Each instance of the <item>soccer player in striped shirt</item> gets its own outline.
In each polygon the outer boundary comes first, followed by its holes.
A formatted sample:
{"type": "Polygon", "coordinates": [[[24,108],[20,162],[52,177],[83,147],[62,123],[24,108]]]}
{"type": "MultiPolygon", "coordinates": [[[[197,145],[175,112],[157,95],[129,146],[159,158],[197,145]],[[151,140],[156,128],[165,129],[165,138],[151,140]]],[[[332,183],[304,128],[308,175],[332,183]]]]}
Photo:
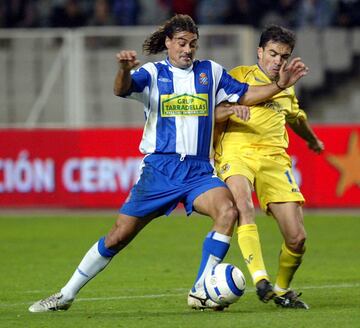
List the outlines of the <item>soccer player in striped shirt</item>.
{"type": "MultiPolygon", "coordinates": [[[[68,309],[82,287],[91,279],[104,269],[115,255],[130,243],[133,238],[152,220],[162,215],[168,215],[181,201],[188,216],[194,211],[210,216],[214,223],[212,229],[205,237],[199,270],[195,282],[188,295],[188,306],[197,309],[209,308],[218,310],[223,308],[206,297],[203,286],[204,276],[213,266],[222,261],[227,252],[234,226],[238,218],[238,212],[231,193],[224,182],[217,177],[210,161],[213,155],[213,133],[215,122],[215,106],[224,101],[240,104],[232,106],[228,109],[241,119],[246,120],[250,117],[248,106],[263,101],[281,91],[280,86],[273,82],[265,86],[250,87],[231,78],[219,64],[208,60],[194,60],[199,35],[197,26],[188,15],[176,15],[165,23],[144,42],[143,48],[146,53],[153,55],[167,50],[167,57],[163,61],[145,64],[134,71],[139,64],[134,50],[124,50],[117,54],[119,67],[114,84],[114,95],[138,100],[144,105],[145,125],[140,150],[144,155],[140,177],[120,210],[119,216],[115,224],[106,236],[99,239],[85,255],[71,278],[59,292],[35,303],[28,310],[32,312],[42,312],[68,309]]],[[[307,73],[307,68],[298,58],[281,68],[279,84],[285,87],[290,86],[307,73]]]]}

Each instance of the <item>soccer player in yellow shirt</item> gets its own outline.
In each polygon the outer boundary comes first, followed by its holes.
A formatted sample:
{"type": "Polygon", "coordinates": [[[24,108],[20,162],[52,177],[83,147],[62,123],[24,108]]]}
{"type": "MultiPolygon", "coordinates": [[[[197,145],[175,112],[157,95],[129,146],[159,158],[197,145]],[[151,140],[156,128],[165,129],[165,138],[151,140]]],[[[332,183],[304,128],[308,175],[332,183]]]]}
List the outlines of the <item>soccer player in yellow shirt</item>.
{"type": "Polygon", "coordinates": [[[216,142],[215,164],[219,175],[225,181],[234,195],[239,212],[238,243],[256,288],[259,299],[266,303],[272,298],[280,307],[309,309],[308,305],[301,300],[298,294],[289,288],[295,273],[301,263],[305,250],[306,233],[304,228],[302,206],[304,199],[295,180],[292,170],[291,160],[286,151],[289,141],[285,125],[287,124],[308,143],[308,147],[317,153],[323,152],[324,146],[309,125],[304,111],[300,110],[294,87],[284,88],[278,82],[280,67],[286,67],[295,45],[295,35],[287,29],[277,26],[269,26],[261,35],[257,53],[258,61],[256,65],[235,67],[230,73],[235,79],[253,85],[264,85],[274,81],[283,91],[262,103],[251,107],[251,118],[246,123],[231,114],[231,107],[221,106],[217,108],[217,122],[222,121],[219,126],[219,132],[216,142]],[[252,198],[252,190],[256,192],[261,208],[274,217],[284,238],[279,258],[279,266],[275,284],[273,288],[263,260],[260,240],[255,219],[255,213],[252,198]]]}

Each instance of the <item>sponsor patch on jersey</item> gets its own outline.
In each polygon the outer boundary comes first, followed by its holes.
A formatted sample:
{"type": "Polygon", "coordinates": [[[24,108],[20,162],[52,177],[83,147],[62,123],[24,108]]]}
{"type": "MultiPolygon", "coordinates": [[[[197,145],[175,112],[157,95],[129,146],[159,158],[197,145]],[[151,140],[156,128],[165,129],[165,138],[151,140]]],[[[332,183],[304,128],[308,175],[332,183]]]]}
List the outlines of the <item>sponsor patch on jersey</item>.
{"type": "Polygon", "coordinates": [[[180,95],[172,94],[166,95],[161,95],[161,116],[164,117],[189,116],[208,116],[208,94],[196,94],[192,95],[184,94],[180,95]]]}
{"type": "Polygon", "coordinates": [[[206,73],[203,72],[199,74],[199,83],[203,85],[208,85],[208,77],[206,73]]]}

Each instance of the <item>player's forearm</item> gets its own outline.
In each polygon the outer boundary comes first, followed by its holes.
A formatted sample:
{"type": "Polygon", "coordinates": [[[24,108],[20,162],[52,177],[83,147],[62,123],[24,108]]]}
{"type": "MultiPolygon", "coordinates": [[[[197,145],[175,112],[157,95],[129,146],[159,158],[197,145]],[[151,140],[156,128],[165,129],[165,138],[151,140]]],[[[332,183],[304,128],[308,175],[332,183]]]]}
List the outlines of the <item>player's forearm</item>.
{"type": "Polygon", "coordinates": [[[119,68],[115,78],[114,85],[113,89],[116,96],[122,96],[128,93],[131,87],[132,80],[131,76],[130,71],[119,68]]]}
{"type": "Polygon", "coordinates": [[[308,123],[307,120],[303,119],[298,119],[298,120],[292,123],[289,123],[290,126],[293,131],[303,139],[308,142],[314,142],[317,138],[317,137],[312,129],[308,123]]]}
{"type": "Polygon", "coordinates": [[[323,152],[325,148],[324,143],[319,139],[318,138],[308,123],[306,119],[302,118],[302,119],[299,118],[298,120],[292,123],[288,123],[294,132],[307,142],[309,149],[310,149],[316,153],[319,154],[323,152]]]}
{"type": "Polygon", "coordinates": [[[249,87],[246,93],[241,97],[239,102],[240,104],[249,106],[257,104],[265,101],[278,93],[284,89],[282,88],[274,82],[274,83],[269,84],[261,86],[249,86],[249,87]]]}

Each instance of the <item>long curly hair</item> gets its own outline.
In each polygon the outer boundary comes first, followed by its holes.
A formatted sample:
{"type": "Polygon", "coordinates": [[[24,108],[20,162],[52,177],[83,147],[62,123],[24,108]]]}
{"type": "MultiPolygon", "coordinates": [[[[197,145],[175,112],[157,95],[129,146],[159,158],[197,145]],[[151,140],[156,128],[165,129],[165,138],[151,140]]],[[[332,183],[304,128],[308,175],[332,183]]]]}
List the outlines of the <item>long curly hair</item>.
{"type": "Polygon", "coordinates": [[[196,34],[198,38],[199,36],[198,28],[197,26],[191,17],[187,15],[177,14],[168,20],[146,39],[143,44],[143,52],[148,55],[152,54],[156,54],[166,50],[165,40],[168,36],[171,40],[175,33],[186,31],[196,34]]]}

